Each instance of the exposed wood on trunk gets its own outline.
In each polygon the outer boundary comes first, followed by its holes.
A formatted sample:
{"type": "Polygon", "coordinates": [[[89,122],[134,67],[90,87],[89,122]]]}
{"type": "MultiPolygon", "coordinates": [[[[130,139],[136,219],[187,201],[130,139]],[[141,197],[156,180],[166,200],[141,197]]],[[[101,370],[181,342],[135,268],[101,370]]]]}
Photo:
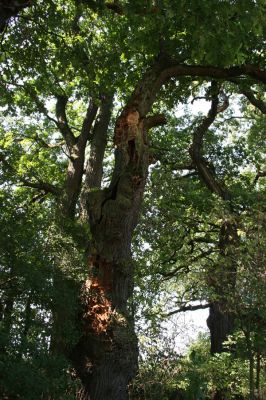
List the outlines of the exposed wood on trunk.
{"type": "MultiPolygon", "coordinates": [[[[245,74],[261,81],[266,80],[266,73],[252,67],[237,67],[225,69],[213,67],[203,67],[178,65],[161,56],[153,67],[148,70],[136,88],[123,111],[118,118],[115,127],[114,142],[116,147],[115,156],[115,166],[109,188],[90,192],[87,203],[92,238],[88,263],[89,275],[81,296],[83,304],[83,335],[71,355],[73,363],[87,391],[93,400],[123,400],[127,398],[126,389],[128,383],[133,376],[137,363],[137,346],[131,318],[128,309],[128,299],[132,296],[133,280],[133,267],[130,248],[133,232],[137,222],[147,174],[149,161],[147,141],[147,128],[157,122],[164,123],[163,118],[146,119],[162,85],[166,83],[170,77],[189,76],[201,76],[222,79],[227,79],[245,74]]],[[[225,199],[229,199],[228,192],[217,182],[215,174],[211,174],[209,166],[205,164],[196,148],[194,151],[194,160],[205,179],[207,178],[210,189],[225,199]]],[[[209,116],[212,120],[218,111],[218,106],[213,99],[213,107],[209,116]]],[[[198,147],[203,143],[199,134],[196,140],[198,147]]]]}
{"type": "Polygon", "coordinates": [[[117,121],[115,129],[115,141],[116,145],[115,166],[111,184],[108,189],[93,191],[89,192],[87,203],[92,238],[88,262],[89,274],[81,295],[83,306],[83,335],[72,353],[71,357],[79,376],[92,400],[127,400],[127,385],[134,375],[137,367],[137,343],[128,302],[132,295],[133,287],[133,263],[131,255],[131,244],[133,232],[138,220],[140,206],[143,194],[148,171],[149,161],[147,141],[147,128],[145,124],[146,115],[149,111],[153,101],[148,100],[150,95],[154,99],[153,86],[156,75],[152,69],[145,77],[140,86],[146,86],[144,91],[136,91],[123,111],[117,121]]]}

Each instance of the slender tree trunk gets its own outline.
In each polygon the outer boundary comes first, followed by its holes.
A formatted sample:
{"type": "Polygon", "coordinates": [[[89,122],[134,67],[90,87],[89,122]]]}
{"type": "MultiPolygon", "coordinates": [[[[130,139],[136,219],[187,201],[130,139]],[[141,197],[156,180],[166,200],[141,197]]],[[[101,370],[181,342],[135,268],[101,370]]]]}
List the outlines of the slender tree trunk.
{"type": "MultiPolygon", "coordinates": [[[[0,345],[0,351],[4,353],[8,347],[11,341],[11,330],[13,321],[13,317],[12,315],[14,310],[15,298],[14,293],[17,293],[15,288],[16,282],[15,278],[16,276],[16,266],[11,264],[10,268],[9,281],[6,288],[4,295],[2,308],[1,323],[1,332],[2,338],[0,345]]],[[[12,256],[10,254],[11,258],[12,260],[12,256]]]]}
{"type": "Polygon", "coordinates": [[[27,348],[25,347],[27,343],[27,339],[28,333],[31,327],[32,319],[31,304],[32,306],[32,295],[30,291],[29,293],[26,302],[25,306],[24,315],[24,324],[21,334],[21,342],[20,346],[19,357],[22,358],[23,356],[23,354],[27,353],[27,348]]]}
{"type": "Polygon", "coordinates": [[[245,329],[244,332],[247,347],[249,363],[249,400],[254,400],[255,398],[255,388],[254,369],[255,365],[254,354],[253,350],[251,334],[250,329],[250,320],[248,324],[248,329],[245,329]]]}
{"type": "Polygon", "coordinates": [[[249,400],[254,400],[255,389],[254,380],[254,356],[252,351],[249,351],[249,392],[250,390],[249,396],[249,400]]]}
{"type": "Polygon", "coordinates": [[[260,397],[260,381],[261,363],[261,355],[259,351],[256,355],[256,384],[255,382],[256,393],[258,400],[260,397]]]}

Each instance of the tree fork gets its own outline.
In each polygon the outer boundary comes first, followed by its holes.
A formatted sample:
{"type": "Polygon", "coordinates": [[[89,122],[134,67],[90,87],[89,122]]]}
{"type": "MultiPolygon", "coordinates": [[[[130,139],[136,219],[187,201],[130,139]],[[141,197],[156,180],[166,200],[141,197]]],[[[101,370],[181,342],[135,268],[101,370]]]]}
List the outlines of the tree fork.
{"type": "Polygon", "coordinates": [[[71,355],[72,362],[86,390],[86,396],[90,396],[91,400],[124,400],[128,398],[127,386],[136,373],[138,353],[136,336],[134,332],[134,325],[129,303],[133,292],[133,279],[134,265],[131,254],[131,243],[134,230],[138,220],[139,212],[148,172],[149,160],[147,138],[147,132],[149,128],[165,123],[165,118],[161,116],[153,117],[146,117],[154,101],[157,91],[153,91],[158,75],[158,64],[155,69],[151,69],[137,88],[116,122],[114,140],[116,146],[115,155],[115,165],[110,185],[108,189],[92,191],[88,193],[86,204],[92,236],[88,260],[88,277],[82,289],[81,298],[83,313],[81,319],[83,334],[71,355]]]}

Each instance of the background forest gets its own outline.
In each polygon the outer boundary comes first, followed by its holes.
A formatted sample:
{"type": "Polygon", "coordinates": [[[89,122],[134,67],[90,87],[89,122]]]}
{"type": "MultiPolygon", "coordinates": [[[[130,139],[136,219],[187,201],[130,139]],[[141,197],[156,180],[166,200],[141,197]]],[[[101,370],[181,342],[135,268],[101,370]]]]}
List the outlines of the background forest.
{"type": "Polygon", "coordinates": [[[0,397],[6,400],[20,399],[31,400],[194,400],[266,399],[266,269],[265,265],[266,113],[265,85],[266,81],[266,0],[113,0],[0,0],[0,270],[0,397]],[[179,314],[200,309],[208,310],[207,333],[202,333],[180,354],[175,344],[189,333],[181,331],[179,314]]]}

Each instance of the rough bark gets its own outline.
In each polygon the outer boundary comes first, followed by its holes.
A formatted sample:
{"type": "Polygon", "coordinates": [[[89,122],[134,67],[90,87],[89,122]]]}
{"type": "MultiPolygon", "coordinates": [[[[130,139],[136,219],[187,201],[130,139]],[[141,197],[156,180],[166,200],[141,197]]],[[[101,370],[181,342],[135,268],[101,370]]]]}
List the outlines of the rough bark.
{"type": "Polygon", "coordinates": [[[210,308],[210,313],[207,322],[211,336],[211,354],[219,353],[225,350],[223,343],[233,331],[234,327],[234,314],[230,305],[230,300],[234,293],[236,281],[237,271],[236,261],[234,257],[235,249],[238,245],[237,225],[234,220],[229,220],[224,221],[221,227],[220,232],[219,248],[220,252],[220,264],[217,271],[209,277],[209,283],[211,288],[217,297],[217,301],[212,302],[210,308]]]}
{"type": "MultiPolygon", "coordinates": [[[[89,210],[92,238],[89,260],[89,277],[84,286],[82,296],[84,311],[83,319],[84,327],[84,333],[72,355],[72,359],[78,373],[92,400],[120,400],[127,398],[127,385],[134,375],[137,365],[137,343],[134,331],[132,318],[128,309],[128,299],[132,296],[133,284],[133,263],[131,257],[131,241],[134,228],[136,224],[148,168],[148,156],[145,147],[140,154],[134,147],[134,137],[131,144],[117,150],[116,163],[122,167],[116,181],[105,191],[92,192],[89,198],[89,210]]],[[[143,141],[143,130],[139,129],[138,133],[140,141],[143,141]]]]}
{"type": "Polygon", "coordinates": [[[103,161],[106,147],[107,143],[107,139],[108,127],[110,122],[111,114],[113,103],[113,95],[108,95],[102,102],[101,108],[93,129],[92,136],[90,143],[90,149],[89,158],[86,166],[84,183],[83,184],[80,202],[81,208],[81,215],[83,220],[88,220],[88,210],[86,206],[88,195],[91,190],[100,189],[102,180],[103,168],[103,161]]]}
{"type": "Polygon", "coordinates": [[[146,115],[150,109],[155,97],[153,89],[157,76],[157,66],[148,72],[117,120],[114,139],[116,147],[115,156],[115,165],[111,183],[108,189],[92,191],[88,195],[86,205],[88,212],[92,238],[88,263],[88,278],[84,285],[81,297],[83,305],[83,334],[79,342],[73,351],[71,357],[76,370],[91,400],[124,400],[128,398],[127,391],[128,382],[136,375],[138,350],[129,301],[132,295],[133,287],[133,263],[131,253],[131,246],[132,236],[138,219],[139,211],[148,171],[149,161],[147,141],[147,131],[149,127],[163,123],[164,118],[147,119],[146,115]],[[140,86],[146,88],[141,91],[140,86]]]}
{"type": "MultiPolygon", "coordinates": [[[[148,169],[147,129],[165,122],[163,116],[147,116],[161,87],[172,77],[187,76],[203,76],[227,79],[245,74],[259,80],[266,79],[264,72],[253,68],[238,68],[222,69],[218,68],[178,65],[161,56],[154,65],[144,76],[142,80],[136,88],[116,123],[114,139],[115,147],[115,166],[109,188],[90,191],[84,203],[91,231],[91,237],[88,261],[88,278],[85,282],[80,296],[83,310],[79,318],[81,324],[82,336],[69,355],[77,373],[85,388],[84,397],[88,397],[92,400],[127,400],[127,385],[134,375],[137,367],[137,342],[129,307],[129,301],[132,295],[133,283],[133,264],[131,256],[131,240],[137,221],[148,169]]],[[[64,203],[65,214],[73,218],[82,180],[86,135],[75,138],[69,127],[66,115],[66,98],[58,96],[57,113],[57,124],[65,139],[69,152],[69,164],[64,203]]],[[[95,173],[89,180],[95,179],[96,187],[99,185],[100,175],[95,173]]],[[[92,162],[99,174],[99,163],[95,158],[92,162]]]]}

